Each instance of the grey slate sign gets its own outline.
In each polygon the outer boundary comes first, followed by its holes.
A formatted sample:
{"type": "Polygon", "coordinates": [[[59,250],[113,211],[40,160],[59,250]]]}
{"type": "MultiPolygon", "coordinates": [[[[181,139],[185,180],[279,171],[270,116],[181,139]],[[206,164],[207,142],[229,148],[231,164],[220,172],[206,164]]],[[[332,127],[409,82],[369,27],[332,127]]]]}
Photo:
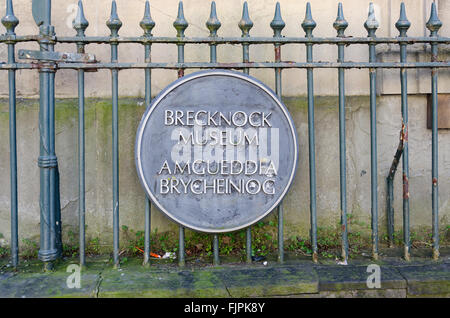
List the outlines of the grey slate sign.
{"type": "Polygon", "coordinates": [[[143,115],[137,133],[135,151],[137,172],[145,192],[156,207],[174,221],[188,228],[198,231],[212,233],[230,232],[247,227],[262,219],[280,204],[294,178],[298,156],[297,136],[294,124],[286,108],[272,90],[254,78],[238,72],[223,70],[199,71],[179,79],[171,84],[156,97],[143,115]]]}

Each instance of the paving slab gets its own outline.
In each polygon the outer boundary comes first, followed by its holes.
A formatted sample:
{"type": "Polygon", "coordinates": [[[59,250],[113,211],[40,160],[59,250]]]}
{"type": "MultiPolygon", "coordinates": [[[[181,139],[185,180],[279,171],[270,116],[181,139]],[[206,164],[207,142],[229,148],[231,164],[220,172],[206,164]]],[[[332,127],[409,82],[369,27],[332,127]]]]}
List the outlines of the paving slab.
{"type": "Polygon", "coordinates": [[[93,273],[81,274],[81,288],[68,288],[67,280],[69,273],[41,273],[39,274],[27,274],[15,275],[0,281],[0,297],[5,298],[37,298],[60,297],[95,297],[95,291],[98,275],[93,273]]]}
{"type": "MultiPolygon", "coordinates": [[[[61,260],[55,263],[54,270],[47,272],[43,271],[42,262],[37,260],[33,261],[21,261],[17,269],[12,268],[11,266],[3,267],[0,271],[0,297],[5,298],[38,298],[61,297],[96,297],[96,289],[98,285],[99,274],[108,263],[108,259],[103,259],[95,258],[90,261],[88,265],[80,269],[80,288],[70,288],[68,282],[69,276],[74,273],[72,270],[68,272],[68,266],[73,265],[79,266],[74,260],[61,260]]],[[[69,279],[71,283],[74,280],[69,279]]]]}
{"type": "Polygon", "coordinates": [[[187,270],[179,271],[141,270],[134,268],[125,267],[120,269],[113,269],[102,272],[101,282],[99,288],[98,297],[147,297],[164,298],[168,297],[172,298],[177,297],[199,298],[204,297],[228,297],[229,295],[223,283],[213,272],[206,270],[191,271],[187,270]]]}
{"type": "Polygon", "coordinates": [[[43,272],[42,262],[36,261],[21,262],[18,268],[14,269],[6,264],[0,265],[0,297],[9,298],[78,297],[140,297],[173,298],[178,297],[191,298],[300,297],[374,297],[396,298],[413,297],[450,297],[450,265],[447,261],[448,254],[436,262],[429,259],[407,262],[393,256],[388,256],[376,262],[380,267],[381,279],[381,288],[369,288],[366,281],[373,272],[367,270],[371,260],[362,259],[342,266],[332,262],[315,264],[310,260],[291,260],[282,265],[271,261],[265,266],[261,263],[248,264],[236,263],[224,263],[220,266],[187,264],[185,268],[180,269],[175,262],[166,264],[154,261],[149,267],[142,266],[142,258],[130,258],[122,263],[120,268],[114,268],[110,257],[88,259],[88,265],[81,270],[81,288],[68,288],[67,280],[71,272],[67,272],[68,265],[77,263],[78,259],[66,259],[56,263],[53,272],[43,272]]]}
{"type": "MultiPolygon", "coordinates": [[[[362,290],[370,290],[367,284],[368,277],[374,272],[368,270],[368,266],[338,265],[319,265],[314,267],[315,272],[316,271],[319,278],[319,291],[362,290]]],[[[381,287],[378,289],[406,289],[406,282],[404,278],[395,268],[388,266],[380,266],[381,282],[381,287]]]]}
{"type": "Polygon", "coordinates": [[[442,264],[428,265],[421,265],[399,266],[397,269],[406,280],[407,282],[407,289],[408,295],[415,296],[438,295],[446,297],[450,297],[450,264],[446,263],[440,263],[442,264]]]}
{"type": "Polygon", "coordinates": [[[216,273],[223,281],[227,288],[231,297],[265,297],[317,293],[318,291],[318,284],[319,280],[316,273],[310,265],[303,264],[299,266],[290,265],[286,266],[261,267],[257,268],[252,267],[240,268],[217,271],[216,273]]]}

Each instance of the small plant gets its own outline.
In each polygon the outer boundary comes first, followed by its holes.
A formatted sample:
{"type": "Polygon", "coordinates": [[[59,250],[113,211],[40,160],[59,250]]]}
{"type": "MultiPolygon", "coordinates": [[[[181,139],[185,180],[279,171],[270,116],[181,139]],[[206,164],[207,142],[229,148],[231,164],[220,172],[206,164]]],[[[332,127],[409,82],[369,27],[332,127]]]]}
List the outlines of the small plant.
{"type": "Polygon", "coordinates": [[[137,255],[142,252],[143,248],[144,248],[145,234],[143,231],[139,231],[135,232],[134,231],[129,229],[127,226],[123,225],[122,230],[126,240],[125,246],[125,250],[124,252],[128,255],[132,256],[133,255],[137,255]]]}
{"type": "Polygon", "coordinates": [[[312,252],[311,247],[309,240],[310,239],[304,239],[299,236],[293,236],[287,240],[286,245],[288,250],[293,252],[297,252],[302,254],[305,255],[311,255],[312,252]]]}
{"type": "Polygon", "coordinates": [[[79,244],[78,239],[76,235],[72,230],[73,229],[69,229],[67,232],[67,241],[62,243],[64,244],[62,245],[63,251],[63,255],[66,256],[70,257],[74,257],[78,254],[79,250],[79,244]]]}
{"type": "Polygon", "coordinates": [[[86,247],[86,253],[92,255],[99,255],[101,251],[100,240],[98,237],[96,237],[88,240],[86,247]]]}
{"type": "Polygon", "coordinates": [[[37,242],[27,238],[23,238],[22,241],[23,245],[21,249],[21,256],[26,259],[35,258],[37,258],[38,254],[38,250],[39,248],[37,242]]]}
{"type": "Polygon", "coordinates": [[[9,248],[1,246],[0,249],[0,258],[5,258],[9,256],[9,248]]]}
{"type": "Polygon", "coordinates": [[[8,247],[4,245],[4,237],[2,233],[0,233],[0,258],[3,258],[8,256],[9,254],[9,249],[8,247]]]}

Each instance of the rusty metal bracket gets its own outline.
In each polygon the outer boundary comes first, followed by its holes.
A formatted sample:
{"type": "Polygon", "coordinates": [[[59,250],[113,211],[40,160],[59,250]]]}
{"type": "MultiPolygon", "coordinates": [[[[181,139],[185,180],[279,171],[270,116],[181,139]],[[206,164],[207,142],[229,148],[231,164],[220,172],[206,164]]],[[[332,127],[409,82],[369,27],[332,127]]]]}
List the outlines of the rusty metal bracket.
{"type": "Polygon", "coordinates": [[[97,61],[95,55],[87,53],[71,53],[51,52],[27,50],[20,50],[18,55],[19,59],[29,59],[36,60],[57,62],[72,63],[96,63],[97,61]]]}
{"type": "MultiPolygon", "coordinates": [[[[87,53],[71,53],[51,52],[27,50],[19,50],[18,55],[19,59],[27,59],[36,60],[39,62],[32,62],[33,68],[50,68],[55,70],[58,68],[57,64],[58,62],[65,63],[81,63],[94,64],[98,62],[96,59],[95,55],[87,53]]],[[[88,68],[83,70],[86,72],[95,72],[99,71],[95,68],[88,68]]]]}

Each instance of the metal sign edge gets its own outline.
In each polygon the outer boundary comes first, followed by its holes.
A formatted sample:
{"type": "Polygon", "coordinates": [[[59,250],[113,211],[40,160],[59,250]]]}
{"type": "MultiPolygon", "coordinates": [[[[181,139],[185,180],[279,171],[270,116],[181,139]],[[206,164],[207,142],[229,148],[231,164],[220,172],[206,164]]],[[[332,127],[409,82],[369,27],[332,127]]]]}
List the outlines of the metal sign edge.
{"type": "Polygon", "coordinates": [[[137,136],[135,144],[135,163],[137,170],[137,174],[142,186],[145,189],[146,195],[151,201],[163,214],[176,223],[192,230],[205,233],[228,233],[244,229],[254,224],[262,219],[272,212],[282,201],[292,185],[296,173],[298,162],[299,145],[297,139],[297,131],[293,120],[287,108],[279,99],[273,90],[257,79],[248,75],[234,71],[217,69],[213,70],[199,71],[180,78],[170,84],[157,95],[148,106],[139,124],[137,132],[137,136]],[[191,80],[206,76],[213,76],[216,75],[229,76],[244,80],[258,87],[267,93],[278,105],[285,115],[289,123],[295,147],[294,158],[294,166],[291,172],[288,183],[278,200],[265,212],[259,217],[250,223],[234,228],[221,230],[217,229],[212,230],[193,226],[182,222],[175,217],[164,208],[153,195],[144,179],[142,166],[140,158],[141,143],[143,131],[152,112],[164,97],[177,87],[191,80]]]}

